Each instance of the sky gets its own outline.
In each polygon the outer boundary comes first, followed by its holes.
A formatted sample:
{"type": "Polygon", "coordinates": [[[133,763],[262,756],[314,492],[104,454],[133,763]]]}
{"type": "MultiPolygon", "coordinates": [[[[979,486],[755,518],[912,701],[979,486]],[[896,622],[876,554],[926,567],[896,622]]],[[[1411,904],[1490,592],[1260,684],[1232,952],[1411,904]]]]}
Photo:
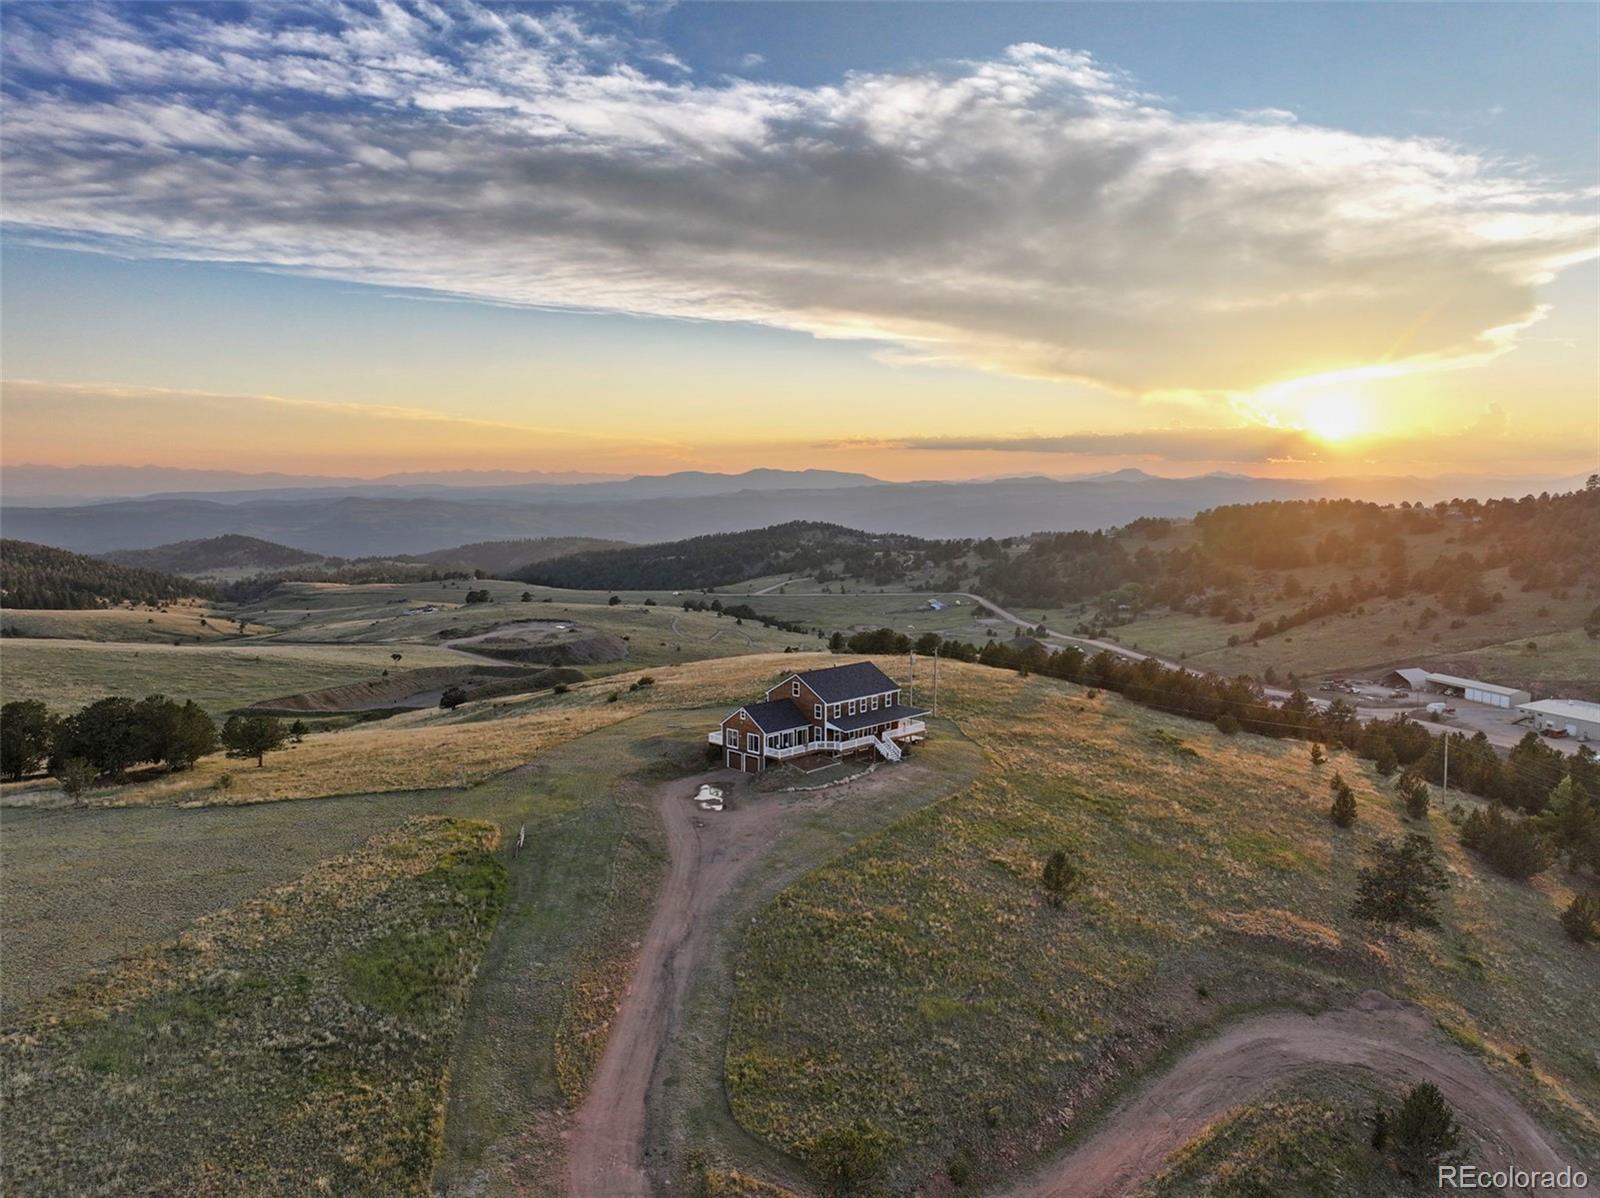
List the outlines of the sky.
{"type": "Polygon", "coordinates": [[[142,465],[360,475],[451,469],[647,472],[826,466],[899,479],[1081,473],[1133,465],[1161,475],[1572,475],[1600,463],[1600,6],[1585,4],[621,4],[586,6],[367,3],[66,5],[14,2],[2,8],[0,423],[5,464],[142,465]]]}

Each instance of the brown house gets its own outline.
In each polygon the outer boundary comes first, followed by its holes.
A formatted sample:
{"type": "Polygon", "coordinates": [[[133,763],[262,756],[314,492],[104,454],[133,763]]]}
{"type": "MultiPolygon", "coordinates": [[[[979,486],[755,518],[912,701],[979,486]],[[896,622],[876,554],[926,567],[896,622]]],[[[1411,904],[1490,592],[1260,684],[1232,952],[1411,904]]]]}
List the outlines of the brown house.
{"type": "Polygon", "coordinates": [[[767,691],[763,699],[732,712],[707,739],[722,748],[725,766],[753,773],[785,760],[818,753],[838,757],[859,752],[875,752],[889,760],[900,760],[901,745],[924,737],[926,709],[902,703],[899,685],[870,661],[792,674],[767,691]]]}

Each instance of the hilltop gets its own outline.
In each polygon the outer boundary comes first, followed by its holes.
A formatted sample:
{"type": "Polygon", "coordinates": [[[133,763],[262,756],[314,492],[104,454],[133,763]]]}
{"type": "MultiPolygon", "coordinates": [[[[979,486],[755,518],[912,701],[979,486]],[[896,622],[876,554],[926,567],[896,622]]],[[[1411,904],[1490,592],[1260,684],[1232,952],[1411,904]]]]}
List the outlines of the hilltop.
{"type": "Polygon", "coordinates": [[[112,551],[99,555],[102,559],[119,565],[158,570],[174,574],[201,576],[224,570],[268,570],[315,564],[329,560],[322,556],[285,545],[241,534],[225,534],[215,537],[180,541],[145,549],[112,551]]]}
{"type": "Polygon", "coordinates": [[[29,609],[80,609],[104,607],[122,603],[152,604],[209,594],[209,589],[202,584],[158,570],[120,565],[45,545],[18,540],[0,539],[0,606],[29,609]]]}
{"type": "Polygon", "coordinates": [[[628,542],[588,537],[541,537],[476,542],[420,554],[406,555],[401,560],[423,562],[443,567],[485,572],[490,577],[503,578],[517,577],[516,572],[538,563],[575,554],[626,548],[628,542]]]}
{"type": "Polygon", "coordinates": [[[800,574],[867,578],[882,582],[895,581],[931,562],[946,562],[967,552],[966,542],[934,541],[902,534],[873,533],[817,521],[793,521],[761,529],[707,535],[682,540],[572,555],[521,571],[519,578],[549,586],[576,588],[700,589],[731,584],[771,575],[800,574]]]}

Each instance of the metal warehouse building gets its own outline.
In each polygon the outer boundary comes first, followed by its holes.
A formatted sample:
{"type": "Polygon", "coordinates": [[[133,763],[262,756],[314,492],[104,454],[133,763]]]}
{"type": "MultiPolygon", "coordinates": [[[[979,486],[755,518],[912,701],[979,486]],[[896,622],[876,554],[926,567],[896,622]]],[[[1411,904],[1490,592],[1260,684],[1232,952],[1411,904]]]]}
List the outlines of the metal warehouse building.
{"type": "Polygon", "coordinates": [[[1528,703],[1532,695],[1528,691],[1455,676],[1429,672],[1426,676],[1426,689],[1432,692],[1455,696],[1469,701],[1508,709],[1528,703]]]}
{"type": "Polygon", "coordinates": [[[1554,728],[1564,730],[1568,736],[1591,741],[1600,740],[1600,703],[1577,700],[1542,700],[1534,702],[1525,702],[1518,705],[1518,710],[1533,716],[1535,728],[1541,729],[1554,728]]]}

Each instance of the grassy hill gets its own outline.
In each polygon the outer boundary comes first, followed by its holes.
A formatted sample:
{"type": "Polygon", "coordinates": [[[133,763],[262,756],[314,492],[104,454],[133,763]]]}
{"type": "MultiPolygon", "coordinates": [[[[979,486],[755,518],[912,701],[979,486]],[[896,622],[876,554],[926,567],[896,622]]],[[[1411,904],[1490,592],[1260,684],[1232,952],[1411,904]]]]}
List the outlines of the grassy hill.
{"type": "Polygon", "coordinates": [[[715,534],[675,541],[572,555],[521,570],[516,577],[549,586],[573,588],[628,588],[692,590],[719,586],[767,576],[803,574],[899,581],[929,561],[955,560],[966,552],[968,543],[931,541],[901,534],[868,533],[834,524],[796,521],[757,530],[715,534]]]}
{"type": "Polygon", "coordinates": [[[1458,501],[1427,508],[1330,501],[1257,504],[1202,512],[1193,521],[1143,520],[1111,534],[1076,533],[1041,536],[985,567],[976,586],[990,599],[1044,609],[1054,630],[1100,634],[1213,672],[1315,676],[1422,663],[1550,692],[1600,697],[1600,651],[1584,629],[1600,630],[1600,563],[1592,548],[1600,537],[1600,488],[1567,494],[1488,502],[1458,501]]]}
{"type": "Polygon", "coordinates": [[[209,594],[207,586],[160,571],[120,565],[40,544],[10,539],[0,540],[0,607],[30,609],[82,609],[112,606],[123,603],[155,604],[209,594]]]}
{"type": "MultiPolygon", "coordinates": [[[[791,1181],[830,1134],[863,1120],[884,1145],[889,1192],[940,1192],[958,1156],[978,1179],[998,1180],[1087,1127],[1097,1109],[1169,1052],[1243,1013],[1278,1004],[1315,1010],[1372,987],[1418,1003],[1541,1119],[1587,1151],[1600,1145],[1600,1086],[1585,1002],[1600,980],[1596,950],[1570,944],[1555,919],[1575,880],[1558,870],[1510,883],[1460,847],[1443,795],[1425,825],[1403,822],[1393,788],[1346,754],[1312,767],[1303,744],[1232,735],[1047,678],[945,663],[934,742],[835,805],[743,785],[735,803],[780,805],[772,852],[716,910],[711,955],[693,974],[665,1069],[671,1087],[651,1153],[688,1184],[701,1163],[791,1181]],[[1437,844],[1452,874],[1439,933],[1377,933],[1348,915],[1364,851],[1380,838],[1421,826],[1437,844]],[[1060,909],[1043,901],[1039,869],[1056,848],[1067,850],[1083,879],[1060,909]],[[1327,780],[1336,769],[1355,784],[1361,819],[1347,832],[1327,822],[1327,780]]],[[[646,796],[705,767],[704,734],[719,713],[793,668],[830,660],[771,652],[667,665],[309,736],[256,766],[213,756],[182,774],[90,794],[88,810],[8,811],[5,929],[26,969],[14,1025],[44,1030],[9,1045],[8,1075],[38,1079],[26,1119],[73,1161],[88,1151],[91,1106],[119,1133],[93,1164],[127,1188],[172,1176],[199,1193],[225,1190],[224,1177],[293,1190],[313,1166],[343,1189],[420,1190],[428,1177],[483,1194],[561,1192],[564,1134],[604,1040],[665,873],[665,835],[646,796]],[[491,844],[470,827],[420,839],[405,820],[437,813],[494,824],[504,845],[525,827],[526,851],[505,855],[505,912],[493,929],[447,895],[448,865],[491,844]],[[110,837],[118,847],[104,884],[58,868],[61,859],[92,859],[110,837]],[[396,946],[440,965],[412,990],[396,946]],[[141,947],[177,937],[197,955],[141,947]],[[64,911],[72,912],[70,944],[53,947],[64,911]],[[227,912],[269,914],[272,934],[227,912]],[[181,1136],[145,1134],[178,1113],[181,1136]],[[326,1034],[309,1041],[305,1011],[315,1011],[326,1034]],[[83,971],[134,954],[90,980],[83,971]]],[[[1257,1162],[1268,1193],[1304,1146],[1333,1145],[1352,1170],[1372,1165],[1349,1140],[1349,1094],[1319,1083],[1217,1129],[1154,1193],[1206,1193],[1227,1161],[1257,1162]]],[[[6,1191],[50,1190],[51,1162],[32,1152],[7,1156],[6,1191]]],[[[33,782],[0,790],[8,804],[51,801],[47,788],[33,782]]]]}
{"type": "Polygon", "coordinates": [[[146,549],[112,551],[99,555],[103,559],[120,565],[164,571],[169,573],[194,576],[212,575],[220,571],[268,571],[315,564],[327,560],[322,556],[259,538],[238,534],[227,534],[222,536],[175,542],[146,549]]]}
{"type": "Polygon", "coordinates": [[[727,1081],[734,1117],[765,1141],[802,1156],[860,1119],[883,1144],[892,1191],[930,1182],[959,1153],[984,1176],[1056,1145],[1077,1111],[1092,1109],[1160,1056],[1234,1014],[1271,1003],[1317,1007],[1371,987],[1418,1001],[1556,1127],[1600,1143],[1600,1086],[1587,1023],[1572,1016],[1600,978],[1594,953],[1568,943],[1555,919],[1573,884],[1555,870],[1526,885],[1501,880],[1460,846],[1450,820],[1438,814],[1424,827],[1448,861],[1452,879],[1440,933],[1381,933],[1349,916],[1362,855],[1377,839],[1410,829],[1392,792],[1359,762],[1340,755],[1321,767],[1309,765],[1304,745],[1225,735],[1045,680],[1001,678],[955,666],[946,673],[940,706],[990,752],[989,769],[963,794],[900,822],[782,893],[750,930],[727,1047],[727,1081]],[[1047,856],[1060,848],[1083,874],[1081,886],[1060,910],[1047,904],[1038,879],[1047,856]],[[1347,832],[1328,822],[1327,782],[1335,769],[1356,783],[1361,819],[1347,832]]]}

